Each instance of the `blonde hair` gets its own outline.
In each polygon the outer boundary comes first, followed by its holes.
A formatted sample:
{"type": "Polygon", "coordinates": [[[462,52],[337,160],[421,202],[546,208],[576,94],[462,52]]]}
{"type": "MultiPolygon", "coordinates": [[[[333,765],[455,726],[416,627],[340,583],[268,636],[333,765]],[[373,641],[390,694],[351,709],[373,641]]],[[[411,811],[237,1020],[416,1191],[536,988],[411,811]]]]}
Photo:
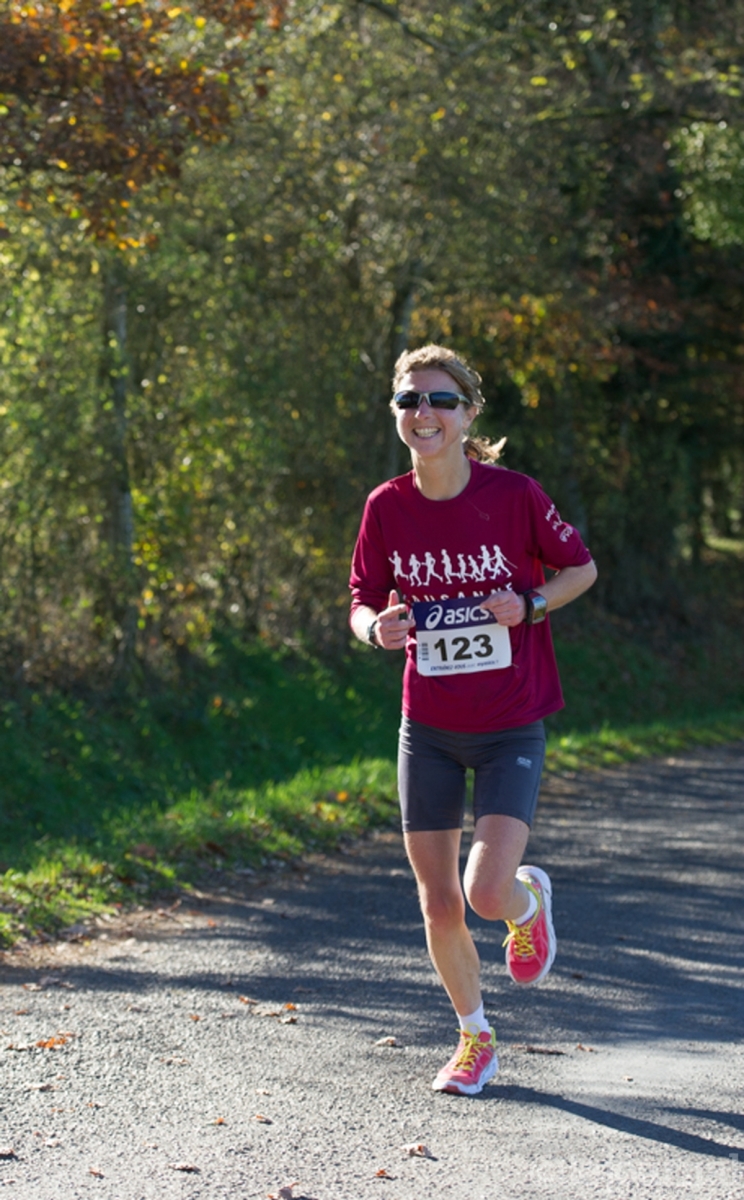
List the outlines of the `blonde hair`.
{"type": "MultiPolygon", "coordinates": [[[[413,350],[403,352],[395,363],[393,381],[393,393],[397,392],[404,376],[414,371],[428,369],[439,369],[449,374],[462,393],[479,414],[487,404],[481,390],[482,378],[476,370],[469,366],[450,349],[436,344],[429,344],[413,350]]],[[[494,443],[490,438],[466,436],[462,445],[466,456],[484,462],[496,463],[506,442],[505,437],[494,443]]],[[[391,408],[395,409],[392,400],[391,408]]]]}

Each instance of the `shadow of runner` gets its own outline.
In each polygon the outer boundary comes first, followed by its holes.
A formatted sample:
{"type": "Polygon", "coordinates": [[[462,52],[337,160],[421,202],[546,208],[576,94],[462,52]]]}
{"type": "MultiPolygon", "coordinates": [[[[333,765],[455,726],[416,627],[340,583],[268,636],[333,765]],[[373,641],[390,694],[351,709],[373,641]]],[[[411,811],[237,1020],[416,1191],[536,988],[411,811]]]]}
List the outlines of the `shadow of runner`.
{"type": "MultiPolygon", "coordinates": [[[[595,1124],[640,1138],[709,1157],[730,1158],[739,1152],[741,1148],[684,1132],[656,1122],[603,1108],[596,1105],[570,1099],[562,1095],[541,1091],[530,1087],[515,1085],[506,1085],[496,1089],[488,1089],[475,1099],[481,1102],[497,1100],[545,1106],[563,1111],[595,1124]]],[[[696,1110],[670,1109],[686,1115],[694,1114],[696,1110]]]]}

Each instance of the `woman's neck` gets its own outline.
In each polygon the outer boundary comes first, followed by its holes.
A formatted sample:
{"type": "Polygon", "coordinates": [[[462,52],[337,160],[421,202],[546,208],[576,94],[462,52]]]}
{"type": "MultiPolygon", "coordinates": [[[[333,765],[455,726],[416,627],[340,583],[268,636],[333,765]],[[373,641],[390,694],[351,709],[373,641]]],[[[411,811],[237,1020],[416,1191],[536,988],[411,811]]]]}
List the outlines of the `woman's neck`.
{"type": "Polygon", "coordinates": [[[449,462],[422,459],[413,454],[413,470],[416,487],[428,500],[446,500],[454,498],[467,488],[471,475],[471,462],[464,453],[449,462]]]}

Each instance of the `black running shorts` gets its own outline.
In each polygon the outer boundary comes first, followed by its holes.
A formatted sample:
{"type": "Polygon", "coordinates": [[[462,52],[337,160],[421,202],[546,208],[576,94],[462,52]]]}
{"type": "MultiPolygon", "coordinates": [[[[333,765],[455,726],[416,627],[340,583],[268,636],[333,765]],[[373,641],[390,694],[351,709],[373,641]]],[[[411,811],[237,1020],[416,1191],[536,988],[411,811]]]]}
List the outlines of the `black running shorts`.
{"type": "Polygon", "coordinates": [[[399,735],[398,782],[404,832],[462,828],[466,791],[466,769],[474,769],[474,817],[476,821],[483,815],[500,814],[516,817],[531,826],[534,817],[545,753],[545,733],[542,721],[494,732],[470,734],[443,730],[415,722],[403,715],[399,735]]]}

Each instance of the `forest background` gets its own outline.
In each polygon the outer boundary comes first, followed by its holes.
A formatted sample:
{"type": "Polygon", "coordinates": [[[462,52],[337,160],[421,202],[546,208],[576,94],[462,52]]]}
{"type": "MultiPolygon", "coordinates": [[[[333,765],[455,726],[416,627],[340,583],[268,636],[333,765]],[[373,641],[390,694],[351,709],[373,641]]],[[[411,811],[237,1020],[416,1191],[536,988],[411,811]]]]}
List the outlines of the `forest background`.
{"type": "Polygon", "coordinates": [[[379,0],[279,4],[71,0],[31,5],[5,1],[0,8],[0,260],[4,283],[0,322],[0,634],[6,774],[2,815],[6,930],[57,925],[110,896],[185,877],[186,863],[266,860],[383,817],[390,795],[398,667],[352,644],[346,621],[348,561],[366,492],[407,465],[387,408],[392,364],[404,347],[435,339],[457,348],[482,372],[488,404],[478,431],[507,440],[503,463],[536,476],[588,542],[601,572],[594,593],[555,623],[570,706],[555,726],[566,770],[599,745],[662,745],[661,733],[619,735],[630,724],[723,722],[730,737],[744,703],[744,110],[744,4],[734,0],[592,2],[379,0]]]}

